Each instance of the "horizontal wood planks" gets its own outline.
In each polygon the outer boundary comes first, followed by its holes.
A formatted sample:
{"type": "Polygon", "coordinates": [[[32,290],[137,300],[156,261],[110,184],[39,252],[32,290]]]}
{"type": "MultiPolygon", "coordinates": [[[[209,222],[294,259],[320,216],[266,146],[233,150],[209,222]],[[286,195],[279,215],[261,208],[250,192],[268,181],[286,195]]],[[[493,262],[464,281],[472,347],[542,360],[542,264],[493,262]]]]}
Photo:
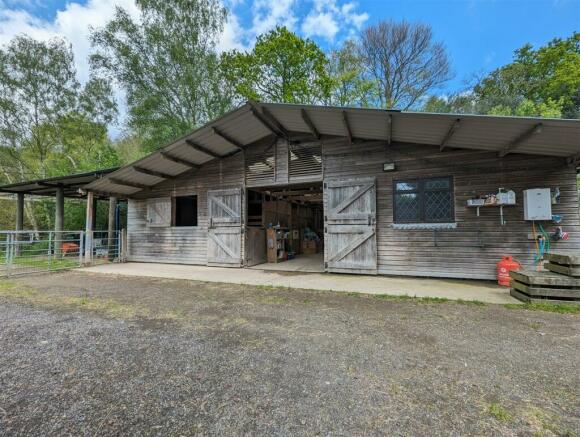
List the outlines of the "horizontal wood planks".
{"type": "MultiPolygon", "coordinates": [[[[493,152],[446,149],[443,153],[435,146],[404,144],[348,144],[346,140],[332,140],[323,143],[323,171],[325,180],[341,179],[376,178],[376,227],[378,270],[379,274],[485,279],[495,279],[495,265],[502,255],[510,254],[529,268],[533,265],[534,241],[527,237],[532,232],[530,223],[523,220],[522,189],[559,186],[561,195],[559,204],[553,206],[553,213],[564,216],[562,228],[569,233],[569,240],[552,243],[552,249],[562,254],[580,252],[580,225],[575,168],[564,165],[564,159],[512,153],[501,159],[493,152]],[[456,229],[440,230],[402,230],[393,228],[393,180],[454,176],[456,229]],[[506,226],[500,226],[499,210],[495,208],[482,208],[478,218],[474,209],[466,207],[466,200],[476,195],[496,192],[501,187],[514,190],[517,195],[518,206],[503,209],[506,226]],[[383,172],[383,162],[395,162],[395,171],[383,172]]],[[[135,196],[129,203],[128,232],[129,260],[194,264],[205,264],[208,232],[207,190],[248,186],[255,182],[245,181],[245,152],[231,157],[212,161],[173,180],[169,180],[135,196]],[[146,198],[193,194],[198,196],[198,226],[194,228],[152,227],[147,226],[146,198]]],[[[282,185],[303,179],[290,177],[288,163],[289,150],[285,141],[279,139],[274,148],[276,174],[273,179],[259,180],[260,184],[282,185]]]]}
{"type": "Polygon", "coordinates": [[[244,183],[244,162],[243,153],[231,157],[212,161],[199,169],[190,171],[176,179],[164,182],[154,187],[147,193],[140,193],[133,199],[129,200],[128,215],[128,260],[140,262],[158,262],[203,265],[207,264],[208,214],[207,193],[208,189],[242,187],[244,183]],[[147,223],[147,197],[156,198],[186,195],[198,195],[198,227],[150,227],[147,223]]]}
{"type": "Polygon", "coordinates": [[[529,302],[573,303],[580,303],[580,278],[573,278],[549,271],[540,271],[510,271],[511,283],[511,295],[522,301],[529,302]]]}
{"type": "Polygon", "coordinates": [[[553,213],[564,215],[563,227],[570,235],[569,240],[551,244],[554,250],[565,252],[580,252],[580,226],[575,168],[563,165],[565,160],[547,157],[513,154],[501,159],[493,152],[453,150],[440,152],[438,147],[404,144],[366,146],[335,142],[323,145],[324,180],[377,177],[377,232],[378,268],[380,274],[487,279],[495,279],[495,265],[502,255],[510,254],[527,266],[533,265],[534,241],[527,238],[531,231],[531,223],[523,221],[522,189],[542,187],[560,187],[561,203],[553,206],[553,213]],[[393,180],[436,177],[439,176],[454,176],[456,228],[443,230],[402,230],[393,228],[393,180]],[[505,226],[500,226],[499,211],[495,208],[483,208],[478,218],[474,209],[466,207],[466,200],[476,195],[497,192],[499,187],[514,189],[519,205],[504,209],[505,226]],[[382,172],[383,162],[395,162],[396,171],[382,172]]]}

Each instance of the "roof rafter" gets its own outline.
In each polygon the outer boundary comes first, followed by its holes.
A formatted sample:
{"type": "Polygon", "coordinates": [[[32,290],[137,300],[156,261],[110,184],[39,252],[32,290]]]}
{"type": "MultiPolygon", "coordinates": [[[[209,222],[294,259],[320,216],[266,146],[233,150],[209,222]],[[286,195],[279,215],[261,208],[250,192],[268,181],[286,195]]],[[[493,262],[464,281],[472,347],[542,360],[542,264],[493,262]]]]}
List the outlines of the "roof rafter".
{"type": "Polygon", "coordinates": [[[342,111],[342,119],[343,125],[345,129],[346,135],[350,144],[352,145],[353,141],[353,136],[350,124],[349,123],[348,116],[346,111],[342,111]]]}
{"type": "Polygon", "coordinates": [[[205,154],[213,158],[220,158],[224,156],[222,155],[221,155],[208,149],[208,148],[197,143],[190,139],[185,139],[185,143],[193,149],[200,152],[205,154]]]}
{"type": "Polygon", "coordinates": [[[307,111],[303,108],[302,108],[300,112],[301,112],[301,116],[303,120],[307,125],[310,131],[314,137],[318,140],[320,140],[321,136],[318,130],[311,119],[307,111]]]}
{"type": "Polygon", "coordinates": [[[518,146],[526,140],[533,135],[541,132],[543,124],[541,123],[537,123],[531,128],[527,130],[510,143],[499,152],[499,157],[503,157],[517,149],[518,146]]]}
{"type": "Polygon", "coordinates": [[[216,127],[212,125],[212,130],[214,134],[220,137],[227,142],[241,150],[244,150],[246,146],[237,140],[233,138],[216,127]]]}
{"type": "Polygon", "coordinates": [[[172,175],[171,175],[161,172],[134,165],[132,168],[135,171],[142,174],[158,177],[164,179],[172,179],[176,177],[172,175]]]}
{"type": "Polygon", "coordinates": [[[287,133],[270,120],[262,113],[258,109],[255,103],[250,102],[250,111],[255,118],[268,130],[277,137],[283,137],[288,139],[287,133]]]}
{"type": "Polygon", "coordinates": [[[174,156],[164,151],[159,152],[164,159],[192,168],[199,168],[199,165],[185,159],[174,156]]]}
{"type": "Polygon", "coordinates": [[[457,118],[451,125],[448,131],[445,136],[441,142],[440,147],[440,152],[444,151],[445,148],[447,143],[452,137],[458,128],[460,124],[461,120],[460,118],[457,118]]]}
{"type": "Polygon", "coordinates": [[[387,142],[388,146],[390,146],[392,142],[393,122],[393,118],[392,114],[388,114],[387,123],[387,142]]]}
{"type": "Polygon", "coordinates": [[[125,181],[120,179],[114,178],[108,178],[109,181],[114,184],[117,185],[125,186],[133,188],[137,188],[141,190],[151,189],[151,186],[146,185],[133,182],[125,181]]]}
{"type": "Polygon", "coordinates": [[[262,109],[262,113],[266,119],[267,119],[282,133],[285,138],[289,138],[289,133],[287,129],[282,125],[266,107],[261,107],[262,109]]]}

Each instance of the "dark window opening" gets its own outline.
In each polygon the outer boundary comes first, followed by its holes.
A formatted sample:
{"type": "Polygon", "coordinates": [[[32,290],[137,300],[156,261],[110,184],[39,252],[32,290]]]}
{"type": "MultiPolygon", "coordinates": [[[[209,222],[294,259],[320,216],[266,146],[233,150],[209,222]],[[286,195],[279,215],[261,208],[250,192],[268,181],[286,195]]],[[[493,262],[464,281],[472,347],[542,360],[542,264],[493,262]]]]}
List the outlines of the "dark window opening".
{"type": "Polygon", "coordinates": [[[394,223],[448,223],[454,221],[454,206],[453,183],[451,176],[439,178],[421,179],[394,182],[394,223]]]}
{"type": "Polygon", "coordinates": [[[178,227],[183,226],[198,226],[198,220],[197,195],[191,195],[189,196],[173,197],[174,207],[174,226],[178,227]]]}

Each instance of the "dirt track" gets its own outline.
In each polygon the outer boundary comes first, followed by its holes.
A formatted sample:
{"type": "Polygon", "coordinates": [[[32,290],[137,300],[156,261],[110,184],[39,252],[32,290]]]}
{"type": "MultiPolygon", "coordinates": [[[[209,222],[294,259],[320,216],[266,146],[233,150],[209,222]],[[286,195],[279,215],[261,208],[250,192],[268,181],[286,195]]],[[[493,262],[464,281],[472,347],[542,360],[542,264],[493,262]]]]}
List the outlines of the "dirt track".
{"type": "Polygon", "coordinates": [[[580,435],[580,316],[507,309],[501,306],[395,300],[319,292],[265,289],[256,287],[167,280],[110,277],[71,272],[0,282],[0,435],[85,434],[275,434],[504,435],[580,435]]]}

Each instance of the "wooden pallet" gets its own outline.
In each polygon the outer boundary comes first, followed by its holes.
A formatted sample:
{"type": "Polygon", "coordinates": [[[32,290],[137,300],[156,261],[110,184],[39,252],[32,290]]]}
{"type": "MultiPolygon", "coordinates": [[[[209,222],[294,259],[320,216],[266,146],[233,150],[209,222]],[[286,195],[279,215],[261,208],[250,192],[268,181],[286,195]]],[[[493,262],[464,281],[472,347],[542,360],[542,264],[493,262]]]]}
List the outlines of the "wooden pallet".
{"type": "Polygon", "coordinates": [[[576,277],[580,277],[580,255],[551,254],[547,254],[548,263],[544,264],[547,269],[553,272],[568,276],[576,277]]]}
{"type": "Polygon", "coordinates": [[[563,275],[549,271],[533,271],[522,270],[518,271],[512,271],[510,275],[512,279],[510,294],[517,299],[527,302],[535,302],[567,304],[573,303],[580,304],[580,278],[576,278],[563,275]]]}

